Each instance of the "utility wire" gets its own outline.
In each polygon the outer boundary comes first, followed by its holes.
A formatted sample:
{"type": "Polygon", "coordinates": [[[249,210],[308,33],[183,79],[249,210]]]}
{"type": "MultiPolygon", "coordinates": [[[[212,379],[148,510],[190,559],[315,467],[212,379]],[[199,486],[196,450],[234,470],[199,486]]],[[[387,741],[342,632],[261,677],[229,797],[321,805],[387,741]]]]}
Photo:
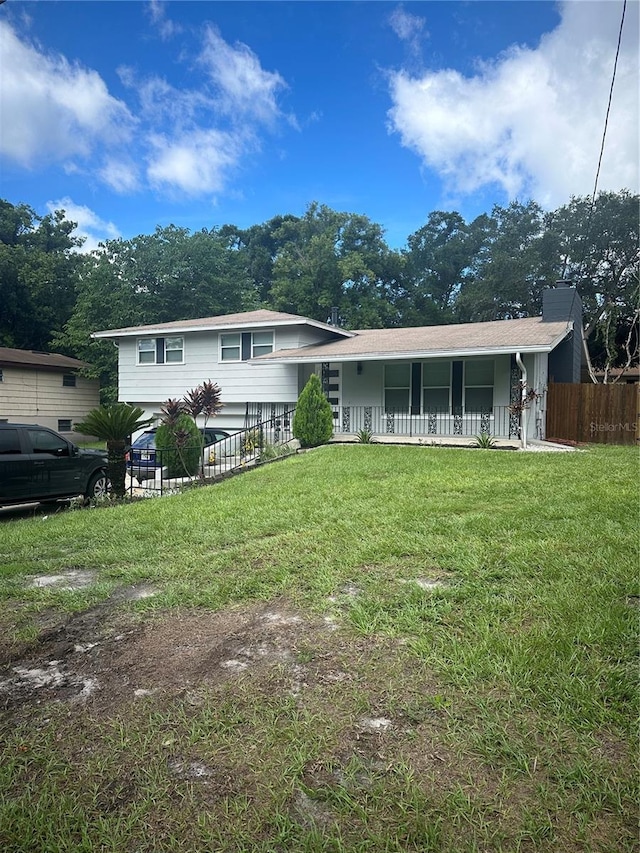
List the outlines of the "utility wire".
{"type": "Polygon", "coordinates": [[[625,16],[627,3],[627,0],[623,0],[623,6],[618,38],[617,46],[607,107],[601,145],[594,186],[592,205],[595,203],[595,199],[603,156],[610,112],[620,50],[625,16]]]}

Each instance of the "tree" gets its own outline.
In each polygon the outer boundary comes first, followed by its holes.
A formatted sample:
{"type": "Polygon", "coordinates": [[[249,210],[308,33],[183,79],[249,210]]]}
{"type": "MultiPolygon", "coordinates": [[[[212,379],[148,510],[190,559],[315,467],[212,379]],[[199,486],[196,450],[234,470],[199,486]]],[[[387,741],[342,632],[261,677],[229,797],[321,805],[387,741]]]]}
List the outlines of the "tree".
{"type": "Polygon", "coordinates": [[[59,346],[92,365],[87,375],[100,380],[104,400],[115,400],[117,393],[117,352],[110,342],[91,340],[92,331],[238,312],[255,307],[255,296],[241,258],[214,232],[201,232],[191,235],[187,230],[170,226],[129,240],[109,240],[88,259],[79,282],[77,301],[72,315],[56,339],[59,346]]]}
{"type": "Polygon", "coordinates": [[[139,407],[133,407],[125,403],[118,403],[110,405],[97,407],[90,411],[82,422],[74,426],[75,431],[106,441],[108,458],[107,472],[113,494],[120,499],[125,494],[126,461],[125,457],[126,445],[133,433],[146,427],[152,422],[152,418],[143,419],[144,411],[139,407]]]}
{"type": "Polygon", "coordinates": [[[453,321],[455,301],[477,264],[493,230],[489,217],[482,215],[469,224],[456,212],[435,211],[429,215],[427,223],[408,238],[408,249],[405,253],[406,263],[406,278],[409,283],[402,307],[403,323],[407,325],[418,325],[439,324],[453,321]]]}
{"type": "Polygon", "coordinates": [[[583,302],[585,353],[589,358],[592,377],[596,381],[592,365],[603,368],[606,378],[610,367],[629,366],[638,359],[640,314],[639,287],[639,239],[638,214],[640,196],[625,190],[620,192],[601,192],[592,204],[591,198],[576,197],[548,217],[548,228],[557,241],[561,276],[571,279],[577,284],[583,302]]]}
{"type": "Polygon", "coordinates": [[[162,467],[167,467],[167,474],[168,478],[191,476],[197,472],[202,458],[202,443],[200,431],[192,417],[185,412],[181,412],[172,422],[165,421],[157,428],[155,443],[162,467]]]}
{"type": "Polygon", "coordinates": [[[325,443],[331,438],[333,431],[333,415],[331,407],[323,392],[320,380],[316,374],[312,374],[299,397],[294,415],[292,428],[293,434],[300,442],[303,447],[314,447],[325,443]]]}
{"type": "Polygon", "coordinates": [[[0,315],[0,345],[26,349],[49,350],[55,335],[69,318],[74,308],[79,271],[83,261],[76,251],[82,243],[82,239],[71,236],[76,224],[65,219],[64,210],[40,217],[26,204],[15,205],[0,199],[0,301],[2,308],[0,315]]]}
{"type": "Polygon", "coordinates": [[[204,479],[204,458],[205,432],[209,419],[218,415],[224,405],[221,400],[221,390],[218,385],[208,380],[186,393],[183,400],[183,407],[193,418],[197,423],[197,417],[202,414],[204,418],[203,429],[200,434],[201,440],[201,447],[200,468],[201,478],[204,479]]]}
{"type": "Polygon", "coordinates": [[[454,314],[457,320],[465,322],[516,318],[540,315],[542,303],[542,290],[556,281],[561,275],[561,264],[554,235],[548,232],[544,213],[539,205],[533,201],[522,203],[514,200],[508,207],[494,206],[491,216],[485,223],[485,238],[462,285],[454,305],[454,314]]]}

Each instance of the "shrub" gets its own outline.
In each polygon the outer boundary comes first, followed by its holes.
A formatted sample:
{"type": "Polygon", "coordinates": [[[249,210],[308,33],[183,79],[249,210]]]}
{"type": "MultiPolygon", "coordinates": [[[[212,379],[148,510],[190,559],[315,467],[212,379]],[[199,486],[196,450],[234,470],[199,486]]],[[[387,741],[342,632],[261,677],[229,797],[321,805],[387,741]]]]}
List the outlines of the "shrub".
{"type": "Polygon", "coordinates": [[[373,435],[371,430],[365,429],[360,429],[357,434],[357,442],[364,444],[369,444],[374,442],[373,435]]]}
{"type": "Polygon", "coordinates": [[[297,404],[293,420],[293,434],[300,442],[302,447],[314,447],[326,443],[331,437],[333,433],[333,413],[330,405],[323,392],[320,380],[316,374],[312,374],[300,395],[297,404]]]}
{"type": "Polygon", "coordinates": [[[483,449],[491,449],[497,446],[494,438],[488,433],[481,433],[475,437],[472,446],[483,449]]]}
{"type": "Polygon", "coordinates": [[[163,423],[158,429],[156,435],[156,449],[159,454],[159,461],[161,465],[167,467],[167,474],[168,478],[191,476],[195,474],[199,469],[202,450],[202,436],[193,419],[188,415],[184,413],[177,416],[173,423],[163,423]]]}

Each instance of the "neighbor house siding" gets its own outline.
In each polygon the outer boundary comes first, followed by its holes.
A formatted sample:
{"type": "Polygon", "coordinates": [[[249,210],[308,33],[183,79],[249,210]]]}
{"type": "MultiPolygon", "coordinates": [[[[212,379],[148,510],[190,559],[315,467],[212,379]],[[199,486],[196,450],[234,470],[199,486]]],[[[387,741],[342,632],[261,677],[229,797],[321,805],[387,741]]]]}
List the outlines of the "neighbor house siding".
{"type": "Polygon", "coordinates": [[[34,422],[58,431],[58,420],[71,420],[72,425],[82,420],[91,409],[99,405],[99,386],[97,380],[87,379],[76,375],[76,387],[64,387],[62,378],[71,371],[57,372],[32,368],[3,366],[0,387],[0,419],[16,422],[34,422]]]}

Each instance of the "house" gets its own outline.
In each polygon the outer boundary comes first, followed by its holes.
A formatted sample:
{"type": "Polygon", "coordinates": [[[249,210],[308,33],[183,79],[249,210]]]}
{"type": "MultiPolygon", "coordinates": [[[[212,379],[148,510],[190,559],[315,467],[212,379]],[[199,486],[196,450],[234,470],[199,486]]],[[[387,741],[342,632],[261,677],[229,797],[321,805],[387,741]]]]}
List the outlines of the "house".
{"type": "Polygon", "coordinates": [[[51,428],[70,437],[74,424],[82,420],[90,410],[99,405],[99,384],[97,380],[88,379],[80,375],[80,371],[89,365],[79,360],[59,354],[0,347],[0,422],[30,422],[51,428]]]}
{"type": "Polygon", "coordinates": [[[312,371],[319,375],[334,411],[336,433],[352,434],[363,428],[375,433],[434,436],[490,434],[502,437],[518,437],[523,427],[528,437],[545,437],[546,383],[580,381],[582,313],[581,301],[574,287],[560,286],[544,291],[542,317],[454,325],[350,331],[300,316],[267,310],[95,332],[93,338],[112,340],[119,348],[119,399],[144,408],[146,415],[159,417],[163,401],[179,397],[208,378],[220,385],[225,408],[216,422],[222,427],[238,429],[276,416],[293,406],[312,371]],[[523,389],[526,397],[524,413],[520,414],[523,389]]]}

